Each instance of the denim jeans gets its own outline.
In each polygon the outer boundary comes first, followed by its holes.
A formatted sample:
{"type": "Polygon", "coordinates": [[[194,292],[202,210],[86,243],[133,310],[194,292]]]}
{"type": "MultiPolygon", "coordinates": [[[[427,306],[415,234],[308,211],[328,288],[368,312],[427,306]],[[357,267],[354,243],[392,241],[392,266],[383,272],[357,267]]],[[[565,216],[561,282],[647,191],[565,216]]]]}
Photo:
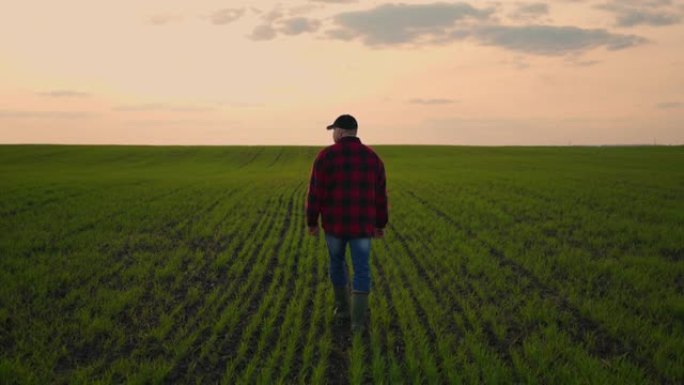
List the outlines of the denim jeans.
{"type": "Polygon", "coordinates": [[[353,292],[362,292],[366,293],[370,292],[371,282],[369,261],[371,245],[371,238],[360,238],[338,237],[325,233],[325,237],[330,257],[329,273],[333,285],[339,287],[347,285],[348,279],[347,265],[345,256],[347,243],[350,247],[354,273],[352,285],[353,292]]]}

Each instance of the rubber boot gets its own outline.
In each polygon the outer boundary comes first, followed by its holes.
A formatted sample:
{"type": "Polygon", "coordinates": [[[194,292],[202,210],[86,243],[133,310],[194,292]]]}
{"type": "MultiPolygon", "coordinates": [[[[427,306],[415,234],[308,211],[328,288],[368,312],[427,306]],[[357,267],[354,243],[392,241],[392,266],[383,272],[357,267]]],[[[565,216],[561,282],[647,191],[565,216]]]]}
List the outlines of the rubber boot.
{"type": "Polygon", "coordinates": [[[351,311],[351,325],[352,333],[363,333],[365,330],[365,317],[366,311],[368,307],[368,293],[356,292],[352,294],[351,311]]]}
{"type": "Polygon", "coordinates": [[[334,317],[336,321],[341,322],[348,321],[350,316],[349,291],[348,286],[333,286],[334,290],[335,302],[334,317]]]}

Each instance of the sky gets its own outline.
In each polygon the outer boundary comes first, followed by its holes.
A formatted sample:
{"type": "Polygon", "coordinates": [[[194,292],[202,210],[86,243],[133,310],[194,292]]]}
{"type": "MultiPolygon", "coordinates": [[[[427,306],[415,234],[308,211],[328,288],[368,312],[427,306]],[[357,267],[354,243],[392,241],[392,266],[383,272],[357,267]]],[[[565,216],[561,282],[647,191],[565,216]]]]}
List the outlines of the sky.
{"type": "Polygon", "coordinates": [[[286,2],[264,1],[164,0],[97,2],[91,0],[35,1],[4,1],[0,18],[0,143],[148,144],[159,145],[323,145],[331,142],[331,132],[325,129],[338,115],[348,113],[357,117],[361,141],[371,144],[528,145],[684,144],[684,0],[404,1],[295,0],[286,2]]]}

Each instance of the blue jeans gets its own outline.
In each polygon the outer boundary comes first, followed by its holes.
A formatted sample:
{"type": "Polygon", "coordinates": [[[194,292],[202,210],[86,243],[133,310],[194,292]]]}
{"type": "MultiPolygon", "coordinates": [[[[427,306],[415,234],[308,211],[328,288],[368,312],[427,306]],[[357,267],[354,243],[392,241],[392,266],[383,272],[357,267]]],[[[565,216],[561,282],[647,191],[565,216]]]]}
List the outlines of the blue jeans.
{"type": "Polygon", "coordinates": [[[333,285],[339,287],[346,286],[348,281],[348,275],[345,255],[347,242],[350,247],[354,273],[352,287],[354,292],[361,292],[366,293],[370,292],[371,282],[369,261],[371,245],[371,238],[360,238],[338,237],[325,233],[325,237],[330,257],[329,273],[333,285]]]}

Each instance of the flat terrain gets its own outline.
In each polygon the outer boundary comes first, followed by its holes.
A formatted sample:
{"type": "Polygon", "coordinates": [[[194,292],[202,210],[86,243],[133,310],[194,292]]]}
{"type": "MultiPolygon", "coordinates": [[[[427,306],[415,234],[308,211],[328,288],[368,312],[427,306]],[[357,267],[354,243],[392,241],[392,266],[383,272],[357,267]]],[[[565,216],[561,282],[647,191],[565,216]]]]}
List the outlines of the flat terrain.
{"type": "Polygon", "coordinates": [[[386,164],[391,221],[384,239],[373,241],[369,335],[351,339],[346,327],[334,325],[324,239],[307,236],[303,209],[311,163],[319,147],[190,147],[50,146],[0,146],[0,384],[218,383],[231,384],[367,384],[680,384],[684,382],[684,147],[495,148],[377,146],[386,164]]]}

